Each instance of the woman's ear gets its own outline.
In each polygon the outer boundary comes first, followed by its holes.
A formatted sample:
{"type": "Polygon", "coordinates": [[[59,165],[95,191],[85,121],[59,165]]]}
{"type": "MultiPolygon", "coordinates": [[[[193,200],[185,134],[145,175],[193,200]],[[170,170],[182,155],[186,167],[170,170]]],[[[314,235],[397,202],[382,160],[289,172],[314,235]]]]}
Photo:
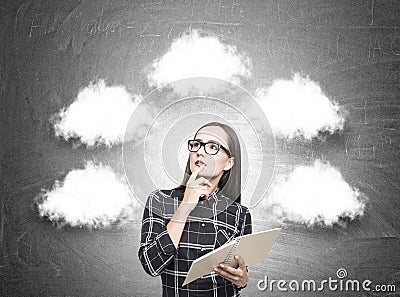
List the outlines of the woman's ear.
{"type": "Polygon", "coordinates": [[[230,157],[227,162],[224,168],[224,170],[228,170],[232,168],[234,164],[234,157],[230,157]]]}

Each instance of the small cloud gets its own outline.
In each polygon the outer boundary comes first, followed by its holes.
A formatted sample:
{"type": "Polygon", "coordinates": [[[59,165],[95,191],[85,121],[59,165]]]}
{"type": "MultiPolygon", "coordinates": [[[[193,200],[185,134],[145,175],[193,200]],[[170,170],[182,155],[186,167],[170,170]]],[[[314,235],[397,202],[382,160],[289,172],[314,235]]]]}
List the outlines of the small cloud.
{"type": "Polygon", "coordinates": [[[220,79],[234,84],[239,85],[243,79],[248,79],[251,75],[251,70],[252,66],[251,59],[244,54],[239,54],[235,46],[224,44],[216,37],[212,36],[201,36],[197,30],[193,30],[188,34],[183,35],[172,43],[170,49],[161,58],[157,59],[152,63],[148,78],[149,85],[157,87],[179,80],[196,77],[203,77],[220,79]]]}
{"type": "Polygon", "coordinates": [[[122,143],[127,125],[131,116],[141,100],[141,96],[135,95],[133,101],[131,95],[127,92],[125,88],[120,86],[107,87],[103,79],[94,84],[92,83],[81,91],[75,100],[68,108],[64,108],[51,118],[51,122],[53,123],[56,136],[62,136],[65,140],[74,139],[79,139],[81,143],[91,146],[101,143],[110,146],[120,143],[122,143]]]}
{"type": "Polygon", "coordinates": [[[292,138],[298,135],[302,135],[306,139],[310,139],[318,135],[319,131],[325,131],[332,133],[336,130],[343,129],[345,118],[339,113],[344,112],[336,103],[330,100],[323,92],[318,84],[307,77],[303,77],[296,72],[291,80],[274,80],[271,86],[266,88],[260,88],[256,90],[256,96],[270,123],[276,134],[288,138],[292,138]]]}
{"type": "Polygon", "coordinates": [[[87,227],[92,228],[107,227],[113,223],[124,222],[132,215],[132,211],[137,205],[130,194],[130,189],[123,179],[118,178],[110,167],[101,165],[95,165],[89,161],[84,169],[74,169],[68,173],[62,182],[57,180],[51,190],[43,190],[35,199],[40,216],[46,217],[60,226],[69,225],[73,227],[87,227]]]}
{"type": "Polygon", "coordinates": [[[336,169],[316,159],[313,166],[300,166],[294,169],[292,173],[286,177],[281,176],[279,181],[273,186],[267,201],[267,206],[272,208],[275,215],[286,220],[292,221],[308,225],[319,224],[331,225],[335,223],[342,223],[341,219],[348,219],[352,220],[364,214],[366,199],[361,197],[361,193],[356,189],[351,187],[343,178],[340,172],[336,169]]]}

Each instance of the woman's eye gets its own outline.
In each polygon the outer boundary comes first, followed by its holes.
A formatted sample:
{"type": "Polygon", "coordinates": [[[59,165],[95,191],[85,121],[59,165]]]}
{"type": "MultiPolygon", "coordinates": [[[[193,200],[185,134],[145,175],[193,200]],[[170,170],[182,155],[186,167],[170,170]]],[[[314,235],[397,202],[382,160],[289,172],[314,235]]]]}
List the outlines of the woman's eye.
{"type": "Polygon", "coordinates": [[[193,149],[194,148],[198,148],[199,147],[199,143],[196,142],[192,144],[193,149]]]}
{"type": "Polygon", "coordinates": [[[219,147],[215,144],[211,144],[211,149],[213,150],[217,150],[218,148],[219,147]]]}

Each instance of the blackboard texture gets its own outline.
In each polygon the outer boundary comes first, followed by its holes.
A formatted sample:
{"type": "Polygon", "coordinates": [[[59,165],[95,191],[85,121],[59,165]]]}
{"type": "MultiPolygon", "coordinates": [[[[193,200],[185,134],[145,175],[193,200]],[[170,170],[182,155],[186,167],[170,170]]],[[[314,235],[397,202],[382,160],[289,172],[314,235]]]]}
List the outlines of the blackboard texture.
{"type": "MultiPolygon", "coordinates": [[[[71,168],[80,168],[87,159],[119,164],[121,147],[88,149],[82,146],[73,149],[72,144],[55,138],[49,118],[63,107],[72,103],[78,92],[90,82],[104,77],[111,84],[125,85],[131,92],[145,95],[151,90],[146,81],[146,67],[156,58],[164,54],[175,38],[191,29],[219,36],[224,43],[234,45],[253,59],[253,77],[243,85],[250,92],[267,85],[277,78],[290,78],[294,72],[305,74],[319,83],[325,94],[346,108],[349,114],[343,131],[311,144],[298,140],[277,140],[277,172],[283,172],[294,164],[304,163],[316,158],[327,160],[340,170],[346,180],[361,190],[369,198],[365,216],[345,226],[312,227],[286,222],[267,261],[250,269],[250,281],[242,296],[400,296],[400,146],[400,1],[394,0],[252,0],[204,0],[112,0],[3,0],[0,4],[0,113],[1,129],[0,152],[1,163],[0,228],[0,296],[161,296],[161,279],[147,276],[141,266],[137,254],[140,238],[141,213],[125,227],[100,230],[73,228],[56,229],[48,220],[41,219],[33,205],[33,198],[44,188],[50,188],[56,179],[61,180],[71,168]],[[256,284],[268,274],[269,279],[281,280],[327,279],[335,276],[339,268],[345,268],[350,279],[369,279],[376,283],[397,285],[397,292],[353,292],[326,290],[316,292],[260,291],[256,284]]],[[[254,209],[253,216],[254,232],[277,226],[273,219],[254,209]]]]}

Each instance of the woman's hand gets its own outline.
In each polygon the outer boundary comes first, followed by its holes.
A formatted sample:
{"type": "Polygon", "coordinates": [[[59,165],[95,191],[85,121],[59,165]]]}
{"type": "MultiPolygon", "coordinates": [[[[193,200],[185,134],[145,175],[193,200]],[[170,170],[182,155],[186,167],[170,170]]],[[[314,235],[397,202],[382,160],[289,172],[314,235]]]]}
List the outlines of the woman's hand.
{"type": "Polygon", "coordinates": [[[186,188],[182,202],[186,204],[192,210],[195,208],[199,200],[199,197],[202,196],[208,197],[209,187],[213,187],[210,181],[203,177],[196,179],[197,175],[203,170],[205,165],[204,164],[195,170],[194,170],[187,182],[186,188]]]}
{"type": "Polygon", "coordinates": [[[223,277],[230,281],[239,288],[244,287],[247,283],[249,279],[248,273],[243,259],[240,255],[235,255],[235,258],[239,265],[240,266],[236,269],[230,266],[223,263],[220,264],[219,267],[214,267],[214,271],[223,277]]]}

